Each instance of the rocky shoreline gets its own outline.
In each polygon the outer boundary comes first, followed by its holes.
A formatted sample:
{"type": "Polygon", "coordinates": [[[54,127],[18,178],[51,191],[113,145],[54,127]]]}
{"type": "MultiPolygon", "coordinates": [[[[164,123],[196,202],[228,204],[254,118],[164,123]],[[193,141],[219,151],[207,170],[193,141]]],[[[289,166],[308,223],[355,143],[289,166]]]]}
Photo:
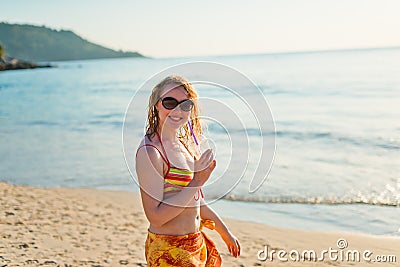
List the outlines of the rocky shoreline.
{"type": "Polygon", "coordinates": [[[0,71],[13,70],[27,69],[42,68],[46,68],[55,67],[49,64],[38,64],[13,58],[6,56],[1,58],[0,59],[0,71]]]}

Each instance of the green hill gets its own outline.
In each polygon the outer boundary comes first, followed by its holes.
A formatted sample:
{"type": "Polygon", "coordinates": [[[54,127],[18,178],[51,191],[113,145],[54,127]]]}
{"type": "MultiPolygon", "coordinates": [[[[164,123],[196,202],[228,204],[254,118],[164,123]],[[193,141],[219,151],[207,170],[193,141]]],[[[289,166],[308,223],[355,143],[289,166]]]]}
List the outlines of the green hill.
{"type": "Polygon", "coordinates": [[[90,42],[82,38],[71,31],[65,30],[55,30],[42,26],[11,24],[1,22],[0,25],[0,42],[3,46],[8,56],[15,58],[31,61],[50,61],[73,60],[108,58],[131,57],[144,57],[136,52],[130,52],[116,51],[90,42]]]}

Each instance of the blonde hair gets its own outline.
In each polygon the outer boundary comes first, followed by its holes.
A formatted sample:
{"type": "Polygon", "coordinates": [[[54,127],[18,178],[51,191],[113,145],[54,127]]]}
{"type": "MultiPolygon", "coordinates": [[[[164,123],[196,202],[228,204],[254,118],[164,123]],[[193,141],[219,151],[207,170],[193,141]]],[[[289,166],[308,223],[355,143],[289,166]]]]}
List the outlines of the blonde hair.
{"type": "MultiPolygon", "coordinates": [[[[199,138],[198,136],[203,133],[202,128],[200,122],[199,115],[200,111],[197,100],[198,95],[195,89],[191,83],[184,78],[180,76],[175,75],[173,76],[169,76],[165,78],[154,87],[150,96],[148,106],[148,112],[146,130],[146,134],[150,140],[159,129],[159,117],[158,112],[155,106],[160,99],[162,92],[164,87],[168,85],[176,85],[176,87],[182,86],[186,90],[189,99],[193,101],[194,105],[191,111],[189,119],[196,137],[199,138]]],[[[184,141],[185,144],[190,145],[192,138],[190,138],[191,134],[188,124],[184,124],[178,132],[178,138],[184,141]]]]}

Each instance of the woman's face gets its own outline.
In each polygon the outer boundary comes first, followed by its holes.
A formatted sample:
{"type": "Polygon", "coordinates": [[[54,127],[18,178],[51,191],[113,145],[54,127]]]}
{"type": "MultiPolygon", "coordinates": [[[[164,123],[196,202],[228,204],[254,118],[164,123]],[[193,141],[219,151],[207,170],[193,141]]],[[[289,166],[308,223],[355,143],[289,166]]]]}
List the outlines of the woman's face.
{"type": "MultiPolygon", "coordinates": [[[[166,109],[162,104],[161,100],[159,100],[156,105],[158,112],[161,127],[169,127],[175,129],[177,129],[183,125],[188,121],[190,115],[190,111],[183,111],[179,104],[175,109],[171,110],[166,109]]],[[[173,84],[169,85],[166,85],[163,89],[161,96],[161,98],[170,97],[175,98],[179,102],[189,99],[188,94],[185,89],[181,86],[177,87],[173,84]]]]}

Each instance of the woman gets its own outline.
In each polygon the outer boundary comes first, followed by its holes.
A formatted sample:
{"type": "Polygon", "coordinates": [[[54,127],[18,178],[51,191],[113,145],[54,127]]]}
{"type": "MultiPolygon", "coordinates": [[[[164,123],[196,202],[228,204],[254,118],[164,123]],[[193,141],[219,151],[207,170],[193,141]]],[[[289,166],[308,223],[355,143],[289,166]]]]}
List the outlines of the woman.
{"type": "Polygon", "coordinates": [[[149,266],[221,266],[221,258],[213,243],[201,230],[202,225],[218,232],[226,244],[231,255],[237,258],[240,254],[240,245],[238,240],[229,230],[221,219],[204,201],[201,187],[208,179],[216,166],[216,162],[210,149],[201,154],[195,152],[188,121],[190,121],[194,132],[197,137],[202,133],[200,122],[198,117],[197,94],[193,86],[185,79],[179,76],[169,76],[156,85],[151,94],[149,101],[146,134],[136,153],[136,167],[144,210],[150,224],[145,249],[145,255],[149,266]]]}

